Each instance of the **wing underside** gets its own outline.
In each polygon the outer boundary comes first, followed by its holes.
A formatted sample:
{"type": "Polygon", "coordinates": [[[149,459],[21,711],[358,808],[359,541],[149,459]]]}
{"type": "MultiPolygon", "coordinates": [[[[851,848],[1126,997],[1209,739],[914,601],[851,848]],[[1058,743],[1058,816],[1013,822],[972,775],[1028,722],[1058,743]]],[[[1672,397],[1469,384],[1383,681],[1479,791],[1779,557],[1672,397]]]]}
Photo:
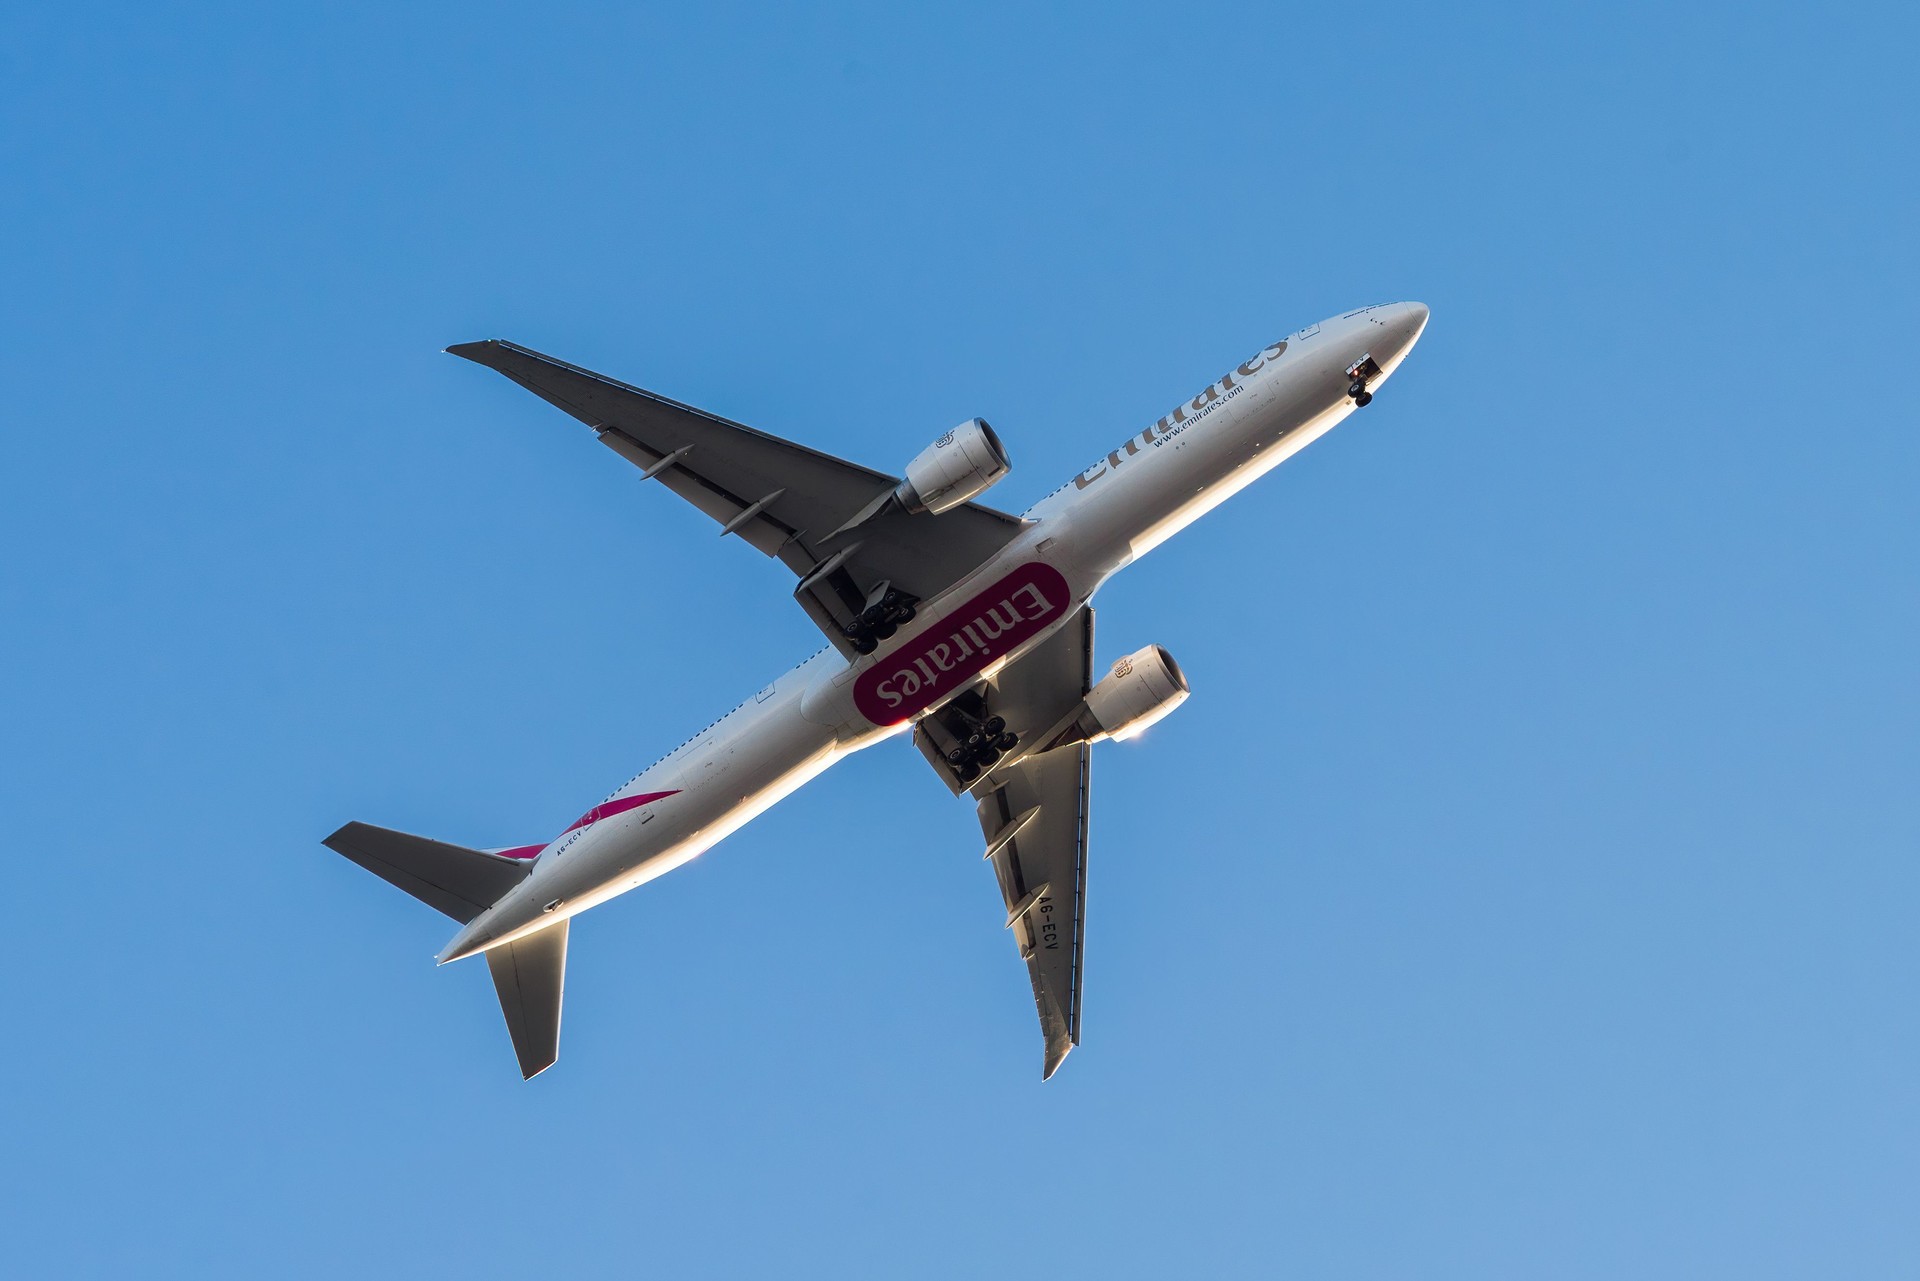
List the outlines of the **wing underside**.
{"type": "MultiPolygon", "coordinates": [[[[1044,1041],[1043,1075],[1049,1078],[1081,1036],[1091,757],[1084,741],[1028,756],[1017,746],[969,787],[1006,912],[1005,922],[1027,967],[1044,1041]]],[[[948,765],[945,752],[974,725],[996,717],[1021,741],[1031,741],[1072,713],[1091,687],[1093,611],[1084,608],[1038,648],[1007,668],[991,683],[920,725],[915,734],[924,752],[957,791],[964,786],[948,765]]]]}
{"type": "Polygon", "coordinates": [[[1014,833],[995,847],[990,834],[990,857],[1022,959],[1027,965],[1044,1042],[1043,1077],[1050,1077],[1080,1038],[1090,751],[1084,743],[1034,758],[1016,767],[1005,784],[978,802],[982,828],[998,833],[1014,826],[1014,833]]]}
{"type": "Polygon", "coordinates": [[[713,415],[503,340],[451,346],[449,352],[492,368],[591,427],[602,442],[719,524],[722,535],[732,535],[785,564],[800,578],[795,597],[833,643],[852,654],[844,624],[889,589],[915,601],[934,597],[990,558],[1024,527],[1021,519],[978,504],[966,503],[943,513],[915,515],[888,501],[899,483],[897,479],[713,415]]]}

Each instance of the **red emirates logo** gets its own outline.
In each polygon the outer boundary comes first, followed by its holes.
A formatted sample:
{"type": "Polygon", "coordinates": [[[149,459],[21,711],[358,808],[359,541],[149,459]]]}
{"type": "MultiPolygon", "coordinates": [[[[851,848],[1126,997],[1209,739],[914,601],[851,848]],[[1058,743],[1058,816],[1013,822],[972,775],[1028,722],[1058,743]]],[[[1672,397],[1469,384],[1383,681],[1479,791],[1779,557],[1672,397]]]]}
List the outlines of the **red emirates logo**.
{"type": "Polygon", "coordinates": [[[1064,577],[1050,565],[1033,561],[1017,568],[1000,581],[911,636],[857,680],[854,693],[856,707],[871,723],[881,726],[902,723],[971,682],[984,668],[1061,619],[1072,606],[1072,595],[1064,577]]]}

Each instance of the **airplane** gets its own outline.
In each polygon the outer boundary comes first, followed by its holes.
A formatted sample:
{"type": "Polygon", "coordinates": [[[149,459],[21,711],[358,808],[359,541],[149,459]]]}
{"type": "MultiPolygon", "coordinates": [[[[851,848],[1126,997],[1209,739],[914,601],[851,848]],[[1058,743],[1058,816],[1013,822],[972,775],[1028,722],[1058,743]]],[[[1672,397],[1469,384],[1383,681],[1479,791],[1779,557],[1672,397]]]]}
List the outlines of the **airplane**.
{"type": "Polygon", "coordinates": [[[1137,736],[1188,698],[1188,679],[1165,648],[1149,644],[1123,656],[1096,680],[1091,599],[1109,578],[1368,404],[1421,336],[1430,312],[1418,302],[1370,306],[1313,324],[1269,344],[1017,516],[972,501],[1010,472],[1008,453],[989,423],[975,417],[936,439],[896,477],[841,460],[499,339],[452,346],[448,352],[493,369],[592,428],[600,441],[754,549],[783,563],[798,577],[793,596],[829,644],[621,786],[548,842],[480,850],[351,821],[323,843],[461,924],[438,964],[484,953],[524,1079],[556,1062],[570,922],[578,914],[689,862],[846,756],[904,734],[954,795],[971,797],[1019,955],[1026,964],[1043,1037],[1042,1080],[1050,1078],[1081,1038],[1091,747],[1137,736]]]}

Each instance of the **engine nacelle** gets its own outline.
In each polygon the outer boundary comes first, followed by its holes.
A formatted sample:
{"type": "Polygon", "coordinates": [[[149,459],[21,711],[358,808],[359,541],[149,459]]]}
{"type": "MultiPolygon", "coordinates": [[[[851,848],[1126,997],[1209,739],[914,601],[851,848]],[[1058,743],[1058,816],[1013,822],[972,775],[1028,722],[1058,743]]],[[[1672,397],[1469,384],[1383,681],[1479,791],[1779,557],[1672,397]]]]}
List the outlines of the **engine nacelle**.
{"type": "Polygon", "coordinates": [[[937,440],[910,463],[895,494],[903,506],[914,514],[940,514],[973,498],[1010,473],[1010,461],[1002,443],[986,421],[975,417],[937,440]]]}
{"type": "Polygon", "coordinates": [[[1097,683],[1084,699],[1085,716],[1092,720],[1090,742],[1104,736],[1119,742],[1138,734],[1168,715],[1189,697],[1190,689],[1183,672],[1164,648],[1152,644],[1115,662],[1110,674],[1097,683]]]}

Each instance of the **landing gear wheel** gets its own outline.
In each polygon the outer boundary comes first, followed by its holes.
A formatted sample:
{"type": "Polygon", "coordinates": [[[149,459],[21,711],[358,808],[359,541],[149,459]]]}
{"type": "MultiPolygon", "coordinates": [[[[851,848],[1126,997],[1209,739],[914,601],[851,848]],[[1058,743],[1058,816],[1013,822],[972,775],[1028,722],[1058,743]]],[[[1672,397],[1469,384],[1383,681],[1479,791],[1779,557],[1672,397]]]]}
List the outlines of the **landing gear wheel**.
{"type": "Polygon", "coordinates": [[[856,653],[863,655],[872,654],[877,648],[877,642],[870,636],[861,635],[851,638],[856,653]]]}
{"type": "Polygon", "coordinates": [[[1363,390],[1353,397],[1357,407],[1363,407],[1369,404],[1373,398],[1372,394],[1363,390]]]}
{"type": "Polygon", "coordinates": [[[1001,733],[993,742],[993,746],[997,751],[1004,752],[1012,750],[1019,743],[1016,735],[1009,733],[1001,733]]]}
{"type": "Polygon", "coordinates": [[[895,623],[902,626],[913,620],[917,614],[914,605],[906,604],[898,607],[894,616],[895,623]]]}
{"type": "Polygon", "coordinates": [[[879,640],[890,639],[897,631],[896,625],[890,621],[883,621],[873,628],[873,636],[879,640]]]}
{"type": "Polygon", "coordinates": [[[998,716],[991,716],[983,723],[982,730],[983,735],[988,738],[996,738],[1004,733],[1006,726],[1005,720],[998,716]]]}
{"type": "Polygon", "coordinates": [[[957,767],[964,767],[970,759],[970,753],[963,747],[953,749],[945,755],[949,763],[957,767]]]}
{"type": "Polygon", "coordinates": [[[977,759],[977,763],[981,768],[990,769],[1000,760],[1000,753],[989,746],[980,755],[977,759]]]}
{"type": "Polygon", "coordinates": [[[1358,399],[1367,393],[1367,389],[1365,383],[1357,380],[1351,383],[1347,393],[1351,398],[1358,399]]]}
{"type": "Polygon", "coordinates": [[[978,778],[981,773],[980,766],[970,763],[961,767],[958,773],[959,780],[964,784],[970,784],[978,778]]]}

